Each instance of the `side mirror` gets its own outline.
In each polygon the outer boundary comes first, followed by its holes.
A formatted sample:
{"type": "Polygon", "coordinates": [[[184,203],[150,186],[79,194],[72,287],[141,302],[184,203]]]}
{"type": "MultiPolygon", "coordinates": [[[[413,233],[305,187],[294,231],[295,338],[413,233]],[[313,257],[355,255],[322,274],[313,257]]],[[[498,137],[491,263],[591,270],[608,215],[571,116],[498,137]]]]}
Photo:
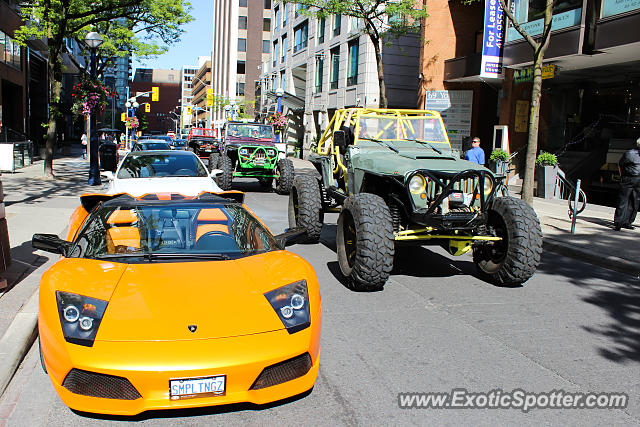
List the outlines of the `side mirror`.
{"type": "Polygon", "coordinates": [[[339,147],[342,153],[346,149],[347,144],[346,135],[345,131],[339,130],[338,131],[334,131],[333,136],[333,144],[338,147],[339,147]]]}
{"type": "Polygon", "coordinates": [[[210,175],[212,178],[221,175],[223,172],[223,170],[219,169],[213,169],[210,173],[210,175]]]}
{"type": "Polygon", "coordinates": [[[278,242],[281,248],[286,248],[284,247],[289,246],[305,239],[307,235],[306,229],[299,227],[293,228],[285,229],[285,232],[278,235],[274,236],[278,242]]]}
{"type": "Polygon", "coordinates": [[[32,248],[38,249],[53,253],[62,254],[60,255],[66,256],[71,248],[72,244],[71,242],[61,239],[57,235],[53,234],[34,234],[32,238],[32,248]]]}
{"type": "Polygon", "coordinates": [[[114,176],[113,172],[111,171],[103,171],[99,174],[103,177],[108,180],[113,180],[114,176]]]}

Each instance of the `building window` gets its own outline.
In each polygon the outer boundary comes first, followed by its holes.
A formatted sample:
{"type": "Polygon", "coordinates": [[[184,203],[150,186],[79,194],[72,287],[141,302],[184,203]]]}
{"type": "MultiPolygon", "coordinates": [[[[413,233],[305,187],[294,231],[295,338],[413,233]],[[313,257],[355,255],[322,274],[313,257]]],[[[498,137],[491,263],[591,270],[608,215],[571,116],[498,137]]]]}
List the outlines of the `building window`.
{"type": "Polygon", "coordinates": [[[326,18],[323,17],[317,21],[318,25],[317,32],[317,39],[318,39],[317,43],[320,44],[324,43],[325,30],[326,24],[326,18]]]}
{"type": "Polygon", "coordinates": [[[246,30],[247,28],[247,16],[239,16],[238,19],[238,28],[241,30],[246,30]]]}
{"type": "Polygon", "coordinates": [[[247,7],[247,2],[249,1],[245,0],[239,0],[239,7],[247,7]]]}
{"type": "Polygon", "coordinates": [[[237,74],[245,74],[246,72],[246,62],[244,61],[237,61],[237,74]]]}
{"type": "Polygon", "coordinates": [[[239,82],[237,82],[236,87],[236,95],[239,96],[244,96],[245,94],[245,83],[239,82]]]}
{"type": "Polygon", "coordinates": [[[271,32],[271,19],[269,18],[264,18],[263,21],[263,31],[271,32]]]}
{"type": "Polygon", "coordinates": [[[302,24],[298,25],[295,29],[295,38],[294,53],[307,47],[308,33],[308,21],[304,21],[302,24]]]}
{"type": "Polygon", "coordinates": [[[283,19],[283,25],[282,23],[283,29],[287,24],[288,15],[289,9],[289,3],[285,3],[284,5],[283,14],[282,21],[283,19]]]}
{"type": "Polygon", "coordinates": [[[282,58],[281,62],[283,62],[283,64],[286,60],[286,54],[288,46],[287,47],[288,42],[286,33],[282,38],[282,58]]]}
{"type": "Polygon", "coordinates": [[[298,4],[296,4],[295,16],[297,17],[301,14],[303,10],[308,9],[308,5],[298,4]]]}
{"type": "Polygon", "coordinates": [[[0,63],[4,63],[21,71],[21,48],[19,44],[12,38],[6,34],[0,31],[0,63]]]}
{"type": "Polygon", "coordinates": [[[238,51],[241,52],[246,52],[246,39],[244,38],[238,38],[238,51]]]}
{"type": "Polygon", "coordinates": [[[280,87],[284,90],[282,91],[286,91],[286,73],[284,70],[281,74],[280,85],[281,83],[280,87]]]}
{"type": "Polygon", "coordinates": [[[277,41],[276,40],[273,44],[273,66],[274,68],[277,64],[279,52],[279,46],[277,41]]]}
{"type": "Polygon", "coordinates": [[[331,50],[330,53],[331,60],[330,67],[331,67],[330,74],[330,89],[338,89],[339,74],[340,54],[340,48],[338,47],[331,50]]]}
{"type": "Polygon", "coordinates": [[[268,40],[263,40],[262,43],[262,53],[270,53],[270,41],[268,40]]]}
{"type": "Polygon", "coordinates": [[[320,93],[323,89],[323,82],[324,60],[324,56],[316,56],[315,83],[315,93],[320,93]]]}
{"type": "Polygon", "coordinates": [[[271,0],[264,0],[264,9],[271,9],[271,0]]]}
{"type": "Polygon", "coordinates": [[[333,15],[333,17],[332,36],[335,37],[339,36],[341,32],[341,15],[333,15]]]}
{"type": "Polygon", "coordinates": [[[354,32],[359,30],[360,24],[360,18],[355,17],[351,17],[350,20],[350,32],[354,32]]]}
{"type": "Polygon", "coordinates": [[[359,50],[359,40],[357,39],[350,42],[348,46],[348,58],[347,81],[347,86],[357,85],[358,70],[359,50]]]}
{"type": "Polygon", "coordinates": [[[274,30],[276,30],[279,28],[280,16],[280,11],[279,7],[276,7],[274,10],[275,21],[274,26],[274,30]]]}

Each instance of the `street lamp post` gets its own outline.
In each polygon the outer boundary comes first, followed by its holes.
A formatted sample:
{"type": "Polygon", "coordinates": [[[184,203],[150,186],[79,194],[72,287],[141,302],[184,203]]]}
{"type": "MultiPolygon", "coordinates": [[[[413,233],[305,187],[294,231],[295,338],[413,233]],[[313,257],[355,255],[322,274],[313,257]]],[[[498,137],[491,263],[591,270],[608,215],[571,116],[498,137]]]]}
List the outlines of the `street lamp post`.
{"type": "MultiPolygon", "coordinates": [[[[91,130],[96,128],[96,118],[95,114],[91,114],[89,118],[89,125],[88,136],[89,140],[88,145],[88,156],[90,164],[88,183],[90,185],[101,185],[98,151],[98,142],[97,133],[93,138],[91,134],[91,130]]],[[[91,80],[95,80],[97,76],[96,51],[103,41],[101,35],[96,32],[89,32],[85,37],[85,43],[90,50],[91,54],[90,71],[91,80]]]]}
{"type": "MultiPolygon", "coordinates": [[[[284,94],[284,90],[280,87],[278,88],[277,88],[275,92],[277,100],[277,105],[276,112],[281,113],[282,111],[282,98],[284,94]]],[[[280,143],[280,132],[279,132],[277,133],[276,134],[276,143],[280,143]]]]}
{"type": "MultiPolygon", "coordinates": [[[[129,111],[131,112],[130,116],[135,118],[135,115],[136,111],[139,106],[139,104],[135,98],[136,97],[129,99],[125,104],[125,108],[126,106],[128,113],[129,111]]],[[[127,148],[129,148],[130,150],[129,143],[129,131],[130,130],[126,129],[126,140],[127,148]]],[[[131,138],[132,142],[133,138],[131,138]]]]}

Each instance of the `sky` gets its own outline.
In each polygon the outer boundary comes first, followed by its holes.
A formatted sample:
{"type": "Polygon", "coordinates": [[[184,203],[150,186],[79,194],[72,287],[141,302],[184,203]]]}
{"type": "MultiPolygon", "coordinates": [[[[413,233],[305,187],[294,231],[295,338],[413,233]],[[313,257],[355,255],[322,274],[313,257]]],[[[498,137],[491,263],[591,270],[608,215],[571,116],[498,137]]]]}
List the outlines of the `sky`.
{"type": "Polygon", "coordinates": [[[188,65],[197,66],[197,60],[198,56],[210,56],[212,45],[212,36],[213,30],[212,26],[213,16],[213,0],[190,0],[192,7],[191,15],[194,19],[183,27],[184,31],[179,42],[169,46],[169,50],[164,54],[157,57],[148,59],[141,61],[137,58],[133,57],[134,76],[136,68],[171,69],[181,69],[183,65],[188,65]]]}

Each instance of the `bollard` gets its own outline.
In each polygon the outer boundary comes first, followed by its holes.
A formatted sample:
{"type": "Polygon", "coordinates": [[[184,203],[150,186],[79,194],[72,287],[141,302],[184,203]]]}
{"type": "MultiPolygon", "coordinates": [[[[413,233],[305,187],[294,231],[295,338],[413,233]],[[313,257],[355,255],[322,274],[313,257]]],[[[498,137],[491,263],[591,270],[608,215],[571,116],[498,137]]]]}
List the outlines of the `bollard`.
{"type": "Polygon", "coordinates": [[[571,234],[574,234],[575,230],[576,220],[578,207],[578,203],[580,190],[580,185],[581,181],[582,180],[578,179],[576,185],[573,208],[572,217],[571,234]]]}

